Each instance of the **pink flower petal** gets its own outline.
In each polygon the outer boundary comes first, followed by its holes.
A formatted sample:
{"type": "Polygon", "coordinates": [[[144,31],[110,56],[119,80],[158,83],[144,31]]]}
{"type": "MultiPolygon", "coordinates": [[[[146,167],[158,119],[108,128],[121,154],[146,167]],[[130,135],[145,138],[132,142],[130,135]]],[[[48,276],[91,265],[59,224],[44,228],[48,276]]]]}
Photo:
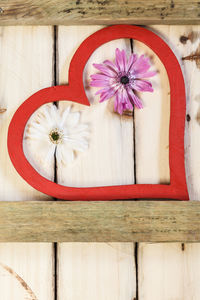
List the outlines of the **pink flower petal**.
{"type": "Polygon", "coordinates": [[[98,73],[96,74],[90,75],[91,79],[94,80],[101,80],[110,81],[110,77],[107,77],[109,76],[102,74],[98,73]]]}
{"type": "Polygon", "coordinates": [[[141,109],[142,107],[143,109],[143,105],[141,101],[134,93],[131,89],[127,89],[127,92],[131,100],[137,108],[141,109]]]}
{"type": "Polygon", "coordinates": [[[132,72],[136,77],[137,75],[138,74],[145,73],[150,67],[150,63],[149,58],[148,58],[143,55],[141,55],[135,62],[132,66],[130,70],[130,72],[132,72]]]}
{"type": "Polygon", "coordinates": [[[127,92],[125,88],[122,90],[122,103],[124,104],[128,101],[129,101],[127,92]]]}
{"type": "Polygon", "coordinates": [[[133,108],[133,106],[130,101],[129,96],[125,88],[118,90],[118,93],[117,91],[114,104],[114,108],[116,112],[117,110],[120,115],[124,112],[123,111],[128,109],[132,110],[133,108]]]}
{"type": "Polygon", "coordinates": [[[137,59],[138,55],[137,57],[137,54],[131,54],[129,58],[128,62],[126,66],[126,70],[124,71],[129,72],[130,69],[137,59]]]}
{"type": "Polygon", "coordinates": [[[115,71],[117,75],[118,72],[118,69],[116,65],[112,62],[109,60],[105,60],[103,63],[109,67],[114,71],[115,71]]]}
{"type": "Polygon", "coordinates": [[[94,67],[104,74],[110,77],[115,77],[116,75],[117,74],[108,67],[102,64],[93,64],[94,67]]]}
{"type": "Polygon", "coordinates": [[[144,92],[148,91],[149,92],[153,92],[152,84],[148,81],[142,80],[133,80],[135,81],[131,84],[131,88],[132,88],[137,91],[144,92]]]}
{"type": "MultiPolygon", "coordinates": [[[[117,107],[117,110],[120,115],[122,115],[123,112],[123,105],[122,102],[120,100],[118,100],[118,107],[117,107]]],[[[119,98],[118,98],[119,99],[119,98]]]]}
{"type": "Polygon", "coordinates": [[[113,89],[111,89],[109,90],[101,93],[101,94],[99,102],[102,102],[114,96],[115,92],[113,89]]]}
{"type": "Polygon", "coordinates": [[[122,72],[125,70],[126,60],[125,52],[124,50],[120,51],[117,47],[116,52],[116,65],[119,71],[122,72]]]}
{"type": "Polygon", "coordinates": [[[99,87],[110,86],[110,85],[109,81],[101,80],[94,80],[90,82],[90,86],[95,87],[99,87]]]}
{"type": "Polygon", "coordinates": [[[131,54],[128,59],[127,59],[125,50],[120,51],[117,47],[116,52],[115,64],[111,60],[106,60],[101,64],[92,64],[100,73],[91,75],[91,80],[90,85],[96,87],[102,88],[96,92],[96,96],[100,94],[100,103],[115,96],[114,105],[114,109],[121,115],[125,109],[132,110],[134,105],[139,108],[143,107],[141,100],[137,96],[134,91],[145,92],[153,92],[152,84],[144,78],[152,77],[157,73],[154,71],[149,71],[150,66],[150,62],[149,58],[142,55],[139,57],[135,54],[131,54]],[[129,84],[124,84],[120,82],[121,76],[128,76],[129,80],[129,84]]]}
{"type": "Polygon", "coordinates": [[[108,86],[106,87],[101,89],[96,92],[95,95],[96,95],[100,94],[109,90],[111,88],[108,86]]]}
{"type": "Polygon", "coordinates": [[[139,73],[137,74],[137,78],[147,78],[155,76],[157,73],[156,71],[148,71],[144,73],[139,73]]]}
{"type": "MultiPolygon", "coordinates": [[[[127,97],[127,102],[125,104],[125,110],[133,110],[133,105],[130,101],[129,97],[127,97]]],[[[128,96],[128,93],[127,94],[128,96]]]]}
{"type": "Polygon", "coordinates": [[[123,64],[123,71],[127,70],[126,69],[127,62],[126,59],[126,55],[125,50],[122,50],[121,53],[123,64]]]}
{"type": "Polygon", "coordinates": [[[116,93],[116,95],[114,105],[114,110],[117,111],[121,116],[123,112],[123,110],[122,97],[120,93],[116,93]]]}

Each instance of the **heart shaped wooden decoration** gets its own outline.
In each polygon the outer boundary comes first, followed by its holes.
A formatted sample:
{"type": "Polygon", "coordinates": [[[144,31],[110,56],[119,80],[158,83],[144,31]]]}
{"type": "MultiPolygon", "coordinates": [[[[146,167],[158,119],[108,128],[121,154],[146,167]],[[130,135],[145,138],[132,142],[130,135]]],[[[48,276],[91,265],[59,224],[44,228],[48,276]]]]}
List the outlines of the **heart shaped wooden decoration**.
{"type": "Polygon", "coordinates": [[[147,199],[170,199],[187,200],[189,199],[186,182],[184,159],[184,134],[186,105],[184,81],[180,66],[175,56],[172,51],[162,39],[154,33],[144,28],[130,25],[115,25],[100,30],[88,37],[79,47],[72,59],[69,70],[69,85],[63,86],[55,86],[40,90],[28,98],[18,109],[15,113],[11,121],[8,132],[8,150],[12,163],[20,175],[34,188],[53,197],[68,200],[101,200],[124,199],[136,199],[140,198],[147,199]],[[170,184],[166,185],[162,184],[141,184],[114,186],[98,187],[76,188],[63,186],[50,181],[42,176],[33,168],[24,155],[23,146],[23,136],[26,124],[32,114],[37,109],[45,103],[65,100],[72,101],[85,105],[90,105],[85,93],[82,76],[84,68],[90,56],[99,46],[112,40],[121,38],[132,38],[144,43],[156,53],[165,67],[168,75],[171,93],[170,106],[169,152],[170,178],[170,184]]]}

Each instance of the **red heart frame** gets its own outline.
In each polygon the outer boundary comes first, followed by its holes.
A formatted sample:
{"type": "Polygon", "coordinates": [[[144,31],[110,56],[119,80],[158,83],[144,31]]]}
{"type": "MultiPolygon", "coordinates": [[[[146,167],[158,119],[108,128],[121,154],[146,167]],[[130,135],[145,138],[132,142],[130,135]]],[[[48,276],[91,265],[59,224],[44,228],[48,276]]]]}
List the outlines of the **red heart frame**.
{"type": "Polygon", "coordinates": [[[172,51],[164,41],[154,33],[144,28],[130,25],[115,25],[99,30],[87,38],[79,47],[72,59],[69,70],[69,85],[63,86],[55,86],[43,89],[30,96],[18,109],[15,113],[11,121],[8,132],[8,150],[12,163],[20,175],[34,188],[53,197],[68,200],[100,200],[150,198],[187,200],[189,199],[186,182],[184,159],[184,134],[186,105],[184,81],[180,66],[175,56],[172,51]],[[121,38],[132,38],[144,43],[154,51],[160,59],[165,67],[168,75],[171,93],[170,106],[169,152],[170,178],[170,184],[166,185],[162,184],[142,184],[100,187],[74,188],[60,185],[48,180],[40,175],[30,164],[26,158],[23,151],[23,136],[25,127],[28,120],[35,110],[45,103],[63,100],[73,101],[85,105],[90,105],[85,93],[82,76],[84,68],[89,58],[96,48],[107,42],[121,38]]]}

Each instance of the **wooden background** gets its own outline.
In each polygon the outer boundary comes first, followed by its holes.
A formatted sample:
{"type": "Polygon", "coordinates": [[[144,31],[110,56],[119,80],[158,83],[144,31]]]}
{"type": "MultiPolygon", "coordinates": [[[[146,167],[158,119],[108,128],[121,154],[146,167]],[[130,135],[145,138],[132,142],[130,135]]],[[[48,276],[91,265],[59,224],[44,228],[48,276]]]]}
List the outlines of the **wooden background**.
{"type": "MultiPolygon", "coordinates": [[[[166,73],[158,58],[145,46],[137,41],[125,40],[117,40],[104,45],[93,54],[85,69],[84,82],[88,97],[92,104],[90,109],[75,105],[73,110],[82,109],[82,120],[91,124],[92,132],[92,140],[90,149],[84,156],[84,160],[77,161],[72,170],[61,165],[57,166],[57,178],[59,183],[80,186],[109,184],[150,183],[169,183],[168,150],[169,103],[169,87],[166,73]],[[150,55],[154,66],[160,72],[152,80],[155,90],[153,94],[143,93],[142,97],[145,107],[144,111],[135,110],[134,114],[120,117],[113,112],[112,105],[108,102],[98,105],[98,98],[93,96],[95,89],[88,86],[89,74],[93,73],[92,62],[100,62],[107,58],[112,58],[115,47],[125,48],[128,52],[135,51],[150,55]]],[[[0,300],[26,299],[49,300],[57,299],[64,300],[135,300],[198,300],[200,293],[199,279],[200,273],[200,244],[167,243],[163,244],[134,243],[25,243],[5,243],[0,245],[0,300]]],[[[13,114],[19,105],[31,94],[40,89],[51,85],[67,83],[67,72],[70,60],[78,45],[89,35],[103,26],[68,26],[20,27],[0,27],[0,106],[7,109],[0,117],[0,134],[1,138],[0,157],[0,200],[12,201],[29,200],[54,200],[33,189],[21,179],[14,169],[9,159],[6,147],[7,128],[13,114]]],[[[187,113],[185,146],[187,177],[190,199],[200,199],[200,154],[200,91],[199,87],[200,35],[200,26],[189,26],[157,25],[148,27],[162,37],[174,51],[182,67],[186,82],[187,94],[187,113]]],[[[46,171],[53,179],[54,173],[53,162],[46,171]]],[[[40,166],[41,157],[37,155],[35,163],[40,166]]],[[[34,150],[30,142],[29,156],[34,150]]],[[[58,105],[67,106],[66,102],[62,102],[58,105]]]]}
{"type": "Polygon", "coordinates": [[[75,0],[58,0],[0,0],[0,25],[50,25],[68,25],[89,24],[93,25],[98,24],[118,24],[122,23],[137,24],[193,24],[199,24],[200,10],[199,0],[192,0],[188,1],[184,0],[140,0],[136,1],[130,0],[75,0]]]}

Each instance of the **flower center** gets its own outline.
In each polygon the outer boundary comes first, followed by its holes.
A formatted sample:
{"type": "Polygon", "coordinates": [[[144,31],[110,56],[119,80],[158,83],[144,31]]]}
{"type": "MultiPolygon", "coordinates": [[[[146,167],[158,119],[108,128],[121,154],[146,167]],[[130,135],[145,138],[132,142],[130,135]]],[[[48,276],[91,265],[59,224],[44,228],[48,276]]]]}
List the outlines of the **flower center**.
{"type": "Polygon", "coordinates": [[[126,84],[130,83],[129,82],[129,78],[127,76],[123,76],[120,78],[120,82],[125,85],[126,84]]]}
{"type": "Polygon", "coordinates": [[[51,130],[50,134],[49,132],[49,137],[52,143],[57,144],[58,144],[62,141],[63,133],[56,128],[56,129],[51,130]]]}

